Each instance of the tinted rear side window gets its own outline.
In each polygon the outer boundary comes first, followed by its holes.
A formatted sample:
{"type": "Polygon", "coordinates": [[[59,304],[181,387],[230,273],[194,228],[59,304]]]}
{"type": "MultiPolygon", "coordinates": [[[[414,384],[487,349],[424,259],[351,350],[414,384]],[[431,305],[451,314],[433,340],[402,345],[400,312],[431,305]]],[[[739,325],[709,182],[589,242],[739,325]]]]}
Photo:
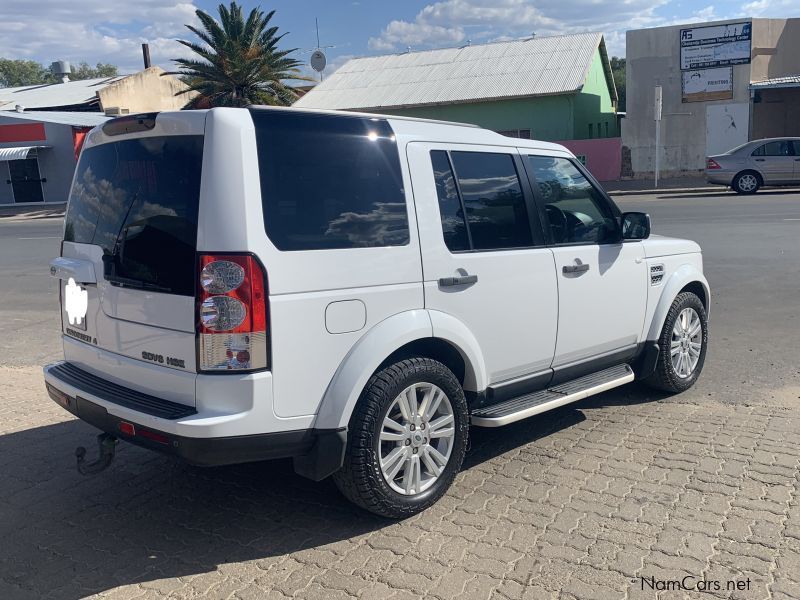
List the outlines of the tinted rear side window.
{"type": "Polygon", "coordinates": [[[534,245],[529,217],[520,182],[512,156],[508,154],[454,151],[450,153],[458,182],[474,249],[483,250],[529,247],[534,245]]]}
{"type": "Polygon", "coordinates": [[[444,241],[448,249],[453,252],[469,250],[470,246],[463,207],[460,200],[452,171],[446,151],[435,150],[431,152],[431,158],[440,211],[444,241]]]}
{"type": "Polygon", "coordinates": [[[162,292],[194,296],[195,255],[203,141],[203,136],[163,136],[120,141],[85,149],[82,153],[71,192],[65,220],[65,241],[98,245],[103,249],[106,279],[159,287],[162,292]]]}
{"type": "Polygon", "coordinates": [[[408,218],[398,152],[393,132],[385,119],[323,115],[286,111],[252,109],[255,124],[265,228],[270,239],[277,248],[284,251],[373,247],[405,245],[409,242],[408,218]]]}

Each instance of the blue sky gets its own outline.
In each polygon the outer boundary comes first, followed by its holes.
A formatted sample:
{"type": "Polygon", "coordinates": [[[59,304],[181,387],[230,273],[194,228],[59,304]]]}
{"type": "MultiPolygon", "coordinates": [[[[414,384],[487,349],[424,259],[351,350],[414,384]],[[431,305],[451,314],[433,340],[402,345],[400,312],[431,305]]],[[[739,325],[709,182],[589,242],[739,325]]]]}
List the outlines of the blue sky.
{"type": "MultiPolygon", "coordinates": [[[[314,17],[319,19],[321,44],[336,46],[327,50],[330,72],[351,57],[417,49],[433,48],[528,36],[533,32],[540,36],[589,31],[603,31],[611,54],[624,56],[625,30],[687,22],[746,17],[800,17],[800,0],[727,0],[715,3],[681,0],[444,0],[435,2],[420,0],[275,0],[263,3],[247,0],[242,3],[246,10],[260,4],[263,9],[276,9],[273,23],[289,34],[284,38],[286,46],[301,48],[297,58],[306,61],[316,44],[314,17]]],[[[154,62],[169,69],[171,59],[186,53],[174,39],[191,36],[183,24],[195,22],[194,11],[199,8],[215,14],[218,2],[199,0],[133,0],[118,2],[106,0],[39,0],[35,2],[0,2],[0,57],[33,59],[48,64],[55,60],[115,63],[126,73],[141,68],[140,43],[149,41],[154,62]]]]}

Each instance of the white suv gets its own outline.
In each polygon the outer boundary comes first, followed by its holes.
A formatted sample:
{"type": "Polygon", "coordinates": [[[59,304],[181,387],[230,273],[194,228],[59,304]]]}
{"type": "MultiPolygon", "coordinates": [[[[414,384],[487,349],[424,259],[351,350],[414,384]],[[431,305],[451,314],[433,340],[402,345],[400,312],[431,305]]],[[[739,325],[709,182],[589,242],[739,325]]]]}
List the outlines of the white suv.
{"type": "Polygon", "coordinates": [[[198,465],[216,465],[293,456],[296,472],[318,481],[332,475],[345,496],[368,510],[397,519],[425,509],[445,493],[462,464],[470,425],[496,428],[641,378],[673,393],[693,385],[704,364],[710,296],[697,243],[649,235],[648,215],[621,212],[568,150],[556,144],[509,138],[472,126],[397,117],[276,108],[220,109],[169,112],[114,119],[89,133],[77,168],[66,216],[62,256],[51,261],[51,272],[60,282],[65,360],[45,367],[46,385],[53,400],[100,430],[100,459],[88,464],[79,448],[78,465],[81,472],[96,472],[111,463],[117,438],[171,454],[198,465]]]}

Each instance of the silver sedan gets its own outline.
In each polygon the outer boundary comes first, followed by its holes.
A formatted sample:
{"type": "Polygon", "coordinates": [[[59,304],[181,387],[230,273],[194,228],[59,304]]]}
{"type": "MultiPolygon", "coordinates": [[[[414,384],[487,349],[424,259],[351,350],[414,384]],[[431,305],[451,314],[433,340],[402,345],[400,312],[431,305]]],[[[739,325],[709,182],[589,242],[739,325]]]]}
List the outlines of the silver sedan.
{"type": "Polygon", "coordinates": [[[740,194],[753,194],[762,186],[800,185],[800,138],[787,138],[758,139],[741,145],[723,154],[707,157],[705,173],[709,182],[729,186],[740,194]]]}

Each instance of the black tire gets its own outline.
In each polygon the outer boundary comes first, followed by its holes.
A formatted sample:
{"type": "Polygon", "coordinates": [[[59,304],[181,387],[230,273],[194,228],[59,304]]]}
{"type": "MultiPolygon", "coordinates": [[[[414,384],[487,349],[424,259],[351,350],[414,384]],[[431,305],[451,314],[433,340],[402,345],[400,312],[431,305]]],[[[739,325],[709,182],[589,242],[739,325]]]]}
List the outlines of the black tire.
{"type": "MultiPolygon", "coordinates": [[[[738,194],[748,195],[755,194],[763,184],[763,181],[760,175],[754,171],[742,171],[735,176],[732,183],[732,187],[738,194]],[[742,179],[746,177],[755,177],[755,187],[745,186],[743,189],[742,184],[743,184],[742,179]]],[[[750,181],[748,178],[744,181],[750,181]]]]}
{"type": "Polygon", "coordinates": [[[333,475],[334,482],[345,497],[362,508],[387,518],[396,519],[407,518],[428,508],[445,494],[462,465],[467,446],[469,422],[467,403],[459,381],[445,365],[428,358],[410,358],[385,367],[372,376],[361,395],[349,422],[348,439],[343,467],[333,475]],[[449,460],[440,476],[430,487],[415,495],[404,495],[391,488],[382,474],[378,449],[380,432],[386,413],[397,396],[410,385],[423,382],[435,384],[445,393],[453,410],[454,429],[453,444],[449,460]]]}
{"type": "Polygon", "coordinates": [[[696,381],[702,371],[706,355],[708,340],[708,328],[706,312],[702,302],[698,296],[690,292],[683,292],[676,297],[671,306],[667,316],[659,338],[659,354],[656,369],[653,374],[644,380],[647,385],[660,390],[672,393],[678,393],[689,389],[696,381]],[[688,308],[693,309],[698,315],[702,330],[702,345],[697,363],[691,374],[687,377],[680,377],[673,365],[670,351],[675,323],[682,311],[688,308]]]}

